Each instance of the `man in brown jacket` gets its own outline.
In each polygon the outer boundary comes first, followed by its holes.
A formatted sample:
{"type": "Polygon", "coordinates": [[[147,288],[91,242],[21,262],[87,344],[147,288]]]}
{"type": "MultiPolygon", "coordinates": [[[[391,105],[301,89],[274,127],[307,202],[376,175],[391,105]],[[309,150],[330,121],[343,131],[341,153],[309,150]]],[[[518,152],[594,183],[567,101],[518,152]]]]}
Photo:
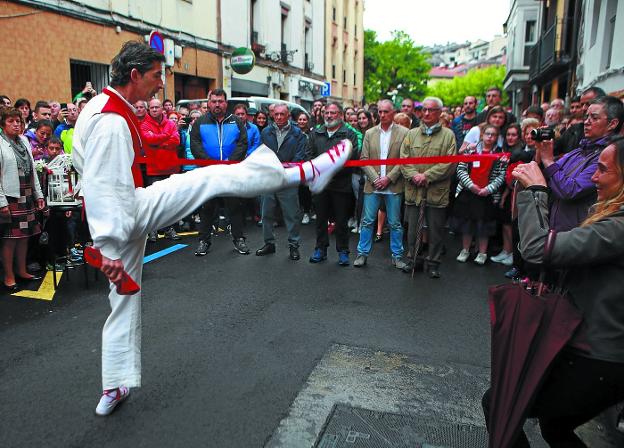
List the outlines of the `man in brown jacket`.
{"type": "MultiPolygon", "coordinates": [[[[425,200],[425,217],[427,226],[428,252],[426,260],[430,278],[440,278],[439,268],[443,247],[444,226],[446,219],[446,210],[449,200],[451,176],[455,168],[455,164],[443,163],[436,164],[401,165],[401,171],[405,179],[405,192],[406,214],[408,225],[408,246],[411,256],[415,256],[415,243],[418,219],[420,208],[425,200]]],[[[456,153],[455,136],[451,130],[442,126],[439,122],[441,112],[443,105],[439,98],[429,97],[423,101],[423,116],[420,126],[409,131],[403,142],[400,153],[401,158],[412,157],[427,157],[453,155],[456,153]]]]}
{"type": "MultiPolygon", "coordinates": [[[[385,202],[388,222],[390,228],[390,245],[393,265],[400,269],[404,269],[408,266],[403,259],[403,230],[400,219],[402,202],[403,184],[400,167],[396,165],[363,166],[365,178],[363,209],[359,243],[357,249],[358,255],[354,262],[354,267],[361,267],[365,265],[372,247],[373,226],[375,222],[381,201],[385,202]]],[[[381,100],[378,105],[378,111],[380,118],[380,124],[368,130],[365,135],[360,160],[398,158],[402,142],[407,133],[407,129],[393,123],[394,111],[392,102],[388,100],[381,100]]]]}

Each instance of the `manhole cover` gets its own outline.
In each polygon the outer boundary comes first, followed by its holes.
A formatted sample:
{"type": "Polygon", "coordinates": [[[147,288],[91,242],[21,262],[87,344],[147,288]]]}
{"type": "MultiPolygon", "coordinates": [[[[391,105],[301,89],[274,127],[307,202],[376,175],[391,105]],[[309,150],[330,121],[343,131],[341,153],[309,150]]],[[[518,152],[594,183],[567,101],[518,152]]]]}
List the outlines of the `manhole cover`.
{"type": "Polygon", "coordinates": [[[488,441],[488,435],[485,428],[471,425],[454,424],[446,422],[434,422],[418,417],[381,412],[347,406],[338,404],[334,406],[326,424],[315,445],[316,448],[387,448],[480,448],[487,447],[488,441]]]}

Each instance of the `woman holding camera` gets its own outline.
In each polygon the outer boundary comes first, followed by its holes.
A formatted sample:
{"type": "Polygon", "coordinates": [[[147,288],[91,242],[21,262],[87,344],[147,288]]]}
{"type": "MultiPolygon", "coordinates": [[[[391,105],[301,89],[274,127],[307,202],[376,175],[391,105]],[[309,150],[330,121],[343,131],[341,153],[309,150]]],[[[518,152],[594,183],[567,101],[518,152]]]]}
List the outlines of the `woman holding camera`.
{"type": "Polygon", "coordinates": [[[0,140],[0,220],[5,223],[1,233],[3,241],[2,252],[2,260],[4,268],[4,288],[10,292],[18,290],[17,280],[27,281],[39,278],[28,273],[26,269],[26,256],[29,237],[40,233],[42,228],[35,216],[35,209],[41,210],[46,206],[36,173],[33,159],[27,139],[20,134],[23,124],[23,119],[20,111],[14,108],[4,108],[0,113],[0,125],[2,129],[0,140]]]}
{"type": "MultiPolygon", "coordinates": [[[[518,203],[520,234],[520,247],[523,258],[532,263],[546,263],[554,268],[569,270],[563,285],[569,298],[582,314],[588,350],[584,351],[567,347],[559,354],[543,381],[528,415],[539,419],[542,435],[551,447],[581,448],[586,446],[573,430],[624,399],[624,304],[622,297],[621,280],[624,276],[624,141],[621,137],[612,140],[600,154],[591,180],[597,191],[598,202],[592,207],[589,215],[574,229],[556,233],[549,258],[544,260],[545,245],[549,234],[549,192],[546,181],[536,162],[520,165],[512,173],[526,189],[518,194],[518,203]]],[[[486,422],[490,412],[490,391],[482,399],[486,422]]],[[[512,447],[529,447],[529,442],[522,432],[512,447]]]]}

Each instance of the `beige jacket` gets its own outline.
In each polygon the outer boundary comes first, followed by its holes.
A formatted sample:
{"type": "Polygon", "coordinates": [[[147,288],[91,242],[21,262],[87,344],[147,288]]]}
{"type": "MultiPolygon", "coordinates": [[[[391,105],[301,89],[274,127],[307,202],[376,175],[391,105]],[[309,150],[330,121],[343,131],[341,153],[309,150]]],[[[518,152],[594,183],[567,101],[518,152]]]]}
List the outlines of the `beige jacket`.
{"type": "MultiPolygon", "coordinates": [[[[405,203],[412,205],[419,205],[423,199],[425,187],[418,187],[409,181],[415,174],[424,173],[427,179],[426,196],[427,205],[437,208],[448,207],[451,181],[451,177],[456,168],[456,164],[445,163],[437,164],[401,165],[401,171],[405,179],[405,203]]],[[[440,130],[429,136],[424,133],[424,124],[409,131],[403,142],[400,153],[400,158],[413,157],[428,157],[452,155],[456,155],[456,146],[455,135],[450,129],[442,127],[440,130]]]]}
{"type": "MultiPolygon", "coordinates": [[[[8,202],[7,197],[20,198],[20,187],[17,163],[14,152],[9,143],[0,137],[0,207],[4,207],[8,206],[8,202]]],[[[33,176],[32,180],[34,189],[33,194],[35,199],[43,198],[43,196],[36,171],[34,168],[34,163],[30,149],[30,145],[26,137],[20,136],[28,151],[33,168],[32,172],[33,176]]]]}
{"type": "MultiPolygon", "coordinates": [[[[380,126],[375,126],[367,131],[364,137],[360,160],[369,160],[380,159],[380,126]]],[[[400,154],[401,145],[409,129],[392,123],[390,141],[388,154],[388,158],[399,158],[400,154]]],[[[386,174],[392,181],[386,190],[394,193],[402,193],[404,188],[401,174],[400,165],[386,165],[386,174]]],[[[372,193],[376,191],[372,183],[380,176],[381,166],[377,165],[362,167],[365,177],[364,193],[372,193]]]]}

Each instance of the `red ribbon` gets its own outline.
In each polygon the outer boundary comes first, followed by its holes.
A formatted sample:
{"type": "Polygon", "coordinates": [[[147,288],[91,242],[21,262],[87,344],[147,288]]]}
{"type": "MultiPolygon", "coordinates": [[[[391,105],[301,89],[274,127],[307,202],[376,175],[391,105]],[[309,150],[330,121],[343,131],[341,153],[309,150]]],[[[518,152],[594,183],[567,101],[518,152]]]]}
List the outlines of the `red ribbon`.
{"type": "MultiPolygon", "coordinates": [[[[426,165],[442,163],[454,163],[482,161],[500,158],[504,156],[510,157],[508,153],[497,153],[495,154],[483,154],[461,155],[422,157],[395,158],[387,159],[348,160],[345,164],[346,167],[357,167],[387,165],[426,165]]],[[[136,163],[152,165],[159,169],[167,169],[175,166],[188,165],[203,166],[237,164],[239,161],[205,159],[182,159],[177,157],[174,153],[166,152],[161,152],[157,158],[149,157],[137,157],[136,163]]],[[[284,165],[287,166],[296,166],[305,162],[291,162],[284,165]]]]}

